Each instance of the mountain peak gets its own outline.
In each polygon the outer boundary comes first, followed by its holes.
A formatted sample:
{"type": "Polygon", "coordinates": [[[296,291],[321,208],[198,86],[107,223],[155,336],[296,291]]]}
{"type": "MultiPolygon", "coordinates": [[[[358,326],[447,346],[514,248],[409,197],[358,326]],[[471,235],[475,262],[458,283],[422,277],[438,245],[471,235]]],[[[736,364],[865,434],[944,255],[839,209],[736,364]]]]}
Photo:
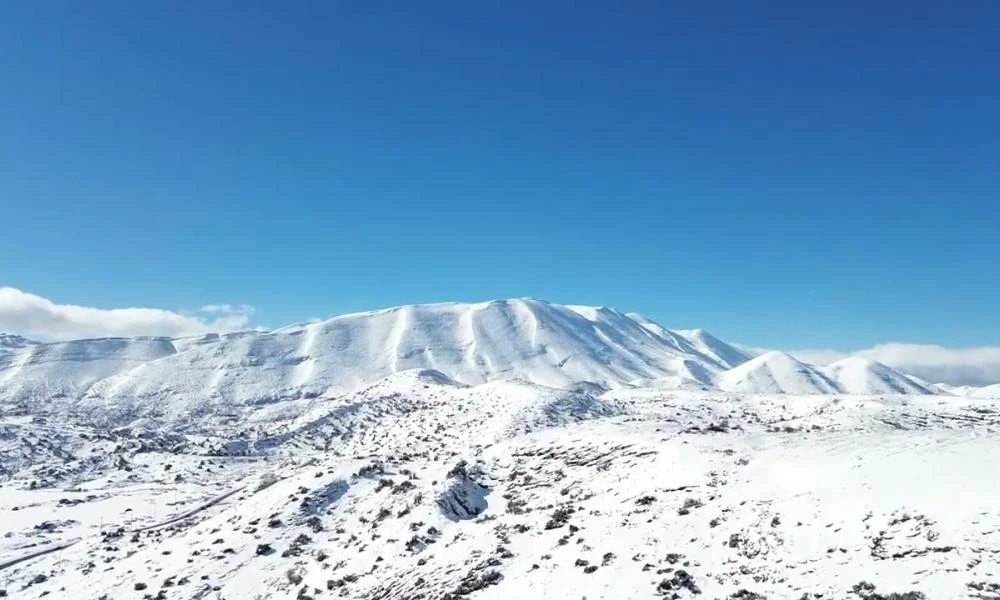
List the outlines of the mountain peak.
{"type": "Polygon", "coordinates": [[[853,367],[876,368],[890,368],[885,365],[877,361],[860,356],[852,355],[840,359],[826,366],[831,367],[839,366],[844,367],[853,367]]]}
{"type": "Polygon", "coordinates": [[[934,390],[925,384],[877,361],[858,356],[849,356],[824,367],[822,371],[838,384],[839,388],[846,393],[861,394],[933,394],[934,390]]]}
{"type": "Polygon", "coordinates": [[[757,356],[751,360],[763,363],[773,363],[796,364],[806,364],[801,361],[790,354],[786,352],[778,350],[771,350],[757,356]]]}
{"type": "Polygon", "coordinates": [[[836,393],[839,389],[827,376],[814,366],[804,363],[784,352],[778,351],[770,351],[753,358],[721,375],[717,384],[720,389],[733,392],[817,394],[836,393]]]}

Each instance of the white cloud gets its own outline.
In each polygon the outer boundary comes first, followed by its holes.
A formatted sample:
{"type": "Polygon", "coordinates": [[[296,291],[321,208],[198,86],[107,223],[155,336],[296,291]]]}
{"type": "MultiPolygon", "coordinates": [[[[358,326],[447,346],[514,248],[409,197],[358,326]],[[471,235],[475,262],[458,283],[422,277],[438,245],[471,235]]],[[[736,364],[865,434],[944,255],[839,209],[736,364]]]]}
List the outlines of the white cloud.
{"type": "Polygon", "coordinates": [[[788,352],[801,360],[818,364],[827,364],[851,355],[862,356],[901,370],[933,383],[947,383],[955,385],[985,385],[1000,382],[1000,347],[949,348],[937,345],[892,342],[878,345],[871,348],[850,352],[841,352],[830,350],[801,350],[788,352]]]}
{"type": "Polygon", "coordinates": [[[253,308],[248,305],[216,304],[209,304],[201,307],[200,312],[212,314],[249,314],[253,313],[253,308]]]}
{"type": "Polygon", "coordinates": [[[44,340],[59,340],[89,337],[122,336],[175,336],[196,335],[209,332],[225,332],[246,328],[253,313],[252,306],[219,304],[202,307],[200,314],[188,315],[168,310],[151,308],[127,308],[105,309],[67,304],[57,304],[46,298],[11,287],[0,287],[0,332],[17,333],[44,340]]]}

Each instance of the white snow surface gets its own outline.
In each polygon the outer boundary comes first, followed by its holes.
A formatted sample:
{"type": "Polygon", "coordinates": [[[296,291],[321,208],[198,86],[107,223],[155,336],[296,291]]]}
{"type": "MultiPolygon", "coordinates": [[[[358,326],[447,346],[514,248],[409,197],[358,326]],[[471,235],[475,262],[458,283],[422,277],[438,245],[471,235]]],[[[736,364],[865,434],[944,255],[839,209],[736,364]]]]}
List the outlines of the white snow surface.
{"type": "Polygon", "coordinates": [[[995,598],[1000,592],[1000,478],[992,476],[1000,458],[1000,410],[996,401],[945,396],[754,395],[713,391],[560,389],[507,379],[466,386],[435,370],[398,372],[347,394],[287,402],[288,410],[257,404],[233,422],[215,413],[212,433],[193,432],[180,422],[166,428],[132,424],[127,428],[90,427],[70,415],[3,416],[0,426],[0,587],[12,598],[196,599],[200,600],[332,598],[402,600],[717,598],[750,600],[773,599],[995,598]]]}

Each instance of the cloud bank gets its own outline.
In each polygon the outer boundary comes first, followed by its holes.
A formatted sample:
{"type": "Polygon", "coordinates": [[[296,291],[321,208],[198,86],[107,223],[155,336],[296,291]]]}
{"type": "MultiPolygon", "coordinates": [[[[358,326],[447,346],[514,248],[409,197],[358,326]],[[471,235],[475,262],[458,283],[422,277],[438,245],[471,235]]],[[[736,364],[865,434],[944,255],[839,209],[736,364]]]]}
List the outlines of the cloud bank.
{"type": "Polygon", "coordinates": [[[871,348],[852,352],[841,352],[830,350],[801,350],[788,352],[801,360],[822,365],[853,355],[871,359],[913,375],[932,383],[981,386],[1000,382],[1000,347],[949,348],[937,345],[892,342],[876,345],[871,348]]]}
{"type": "Polygon", "coordinates": [[[93,337],[138,336],[165,336],[176,337],[214,332],[226,332],[247,328],[253,313],[252,307],[244,305],[217,304],[204,307],[192,315],[156,308],[127,308],[105,309],[67,304],[57,304],[46,298],[11,287],[0,287],[0,332],[15,333],[42,340],[60,340],[93,337]]]}

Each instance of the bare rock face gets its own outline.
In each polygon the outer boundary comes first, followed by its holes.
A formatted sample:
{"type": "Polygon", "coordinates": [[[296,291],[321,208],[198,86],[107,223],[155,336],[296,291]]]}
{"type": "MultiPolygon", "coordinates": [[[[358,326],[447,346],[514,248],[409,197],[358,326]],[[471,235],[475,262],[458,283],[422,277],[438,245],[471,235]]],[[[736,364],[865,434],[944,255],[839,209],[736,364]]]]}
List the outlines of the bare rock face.
{"type": "Polygon", "coordinates": [[[449,472],[449,476],[438,495],[436,501],[442,512],[449,519],[455,521],[472,519],[483,513],[488,507],[487,497],[490,492],[489,488],[477,482],[474,477],[482,475],[477,470],[468,471],[465,461],[462,461],[449,472]]]}

